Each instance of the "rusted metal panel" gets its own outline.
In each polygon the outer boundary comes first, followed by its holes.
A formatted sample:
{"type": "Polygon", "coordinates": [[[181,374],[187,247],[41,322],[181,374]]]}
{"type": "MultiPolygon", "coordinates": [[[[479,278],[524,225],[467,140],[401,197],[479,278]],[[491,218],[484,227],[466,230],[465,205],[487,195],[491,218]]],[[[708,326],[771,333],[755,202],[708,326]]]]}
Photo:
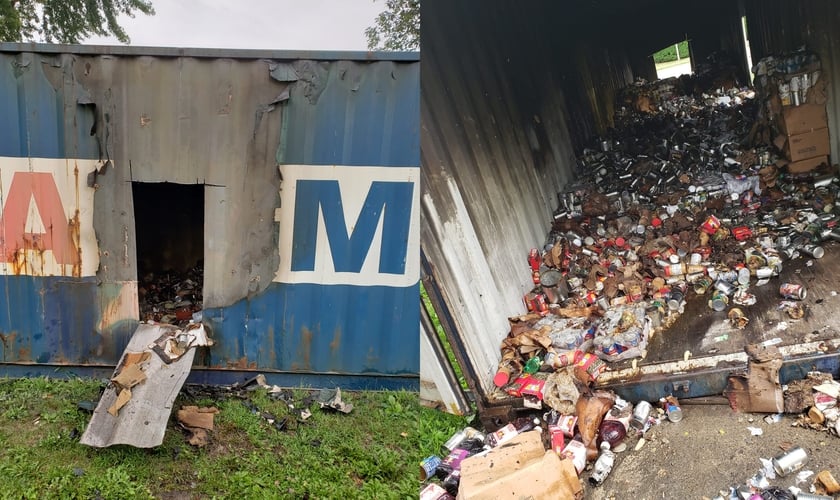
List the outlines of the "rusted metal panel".
{"type": "MultiPolygon", "coordinates": [[[[169,182],[204,185],[204,315],[220,342],[204,362],[214,368],[288,371],[309,377],[321,373],[394,377],[413,385],[419,372],[418,300],[419,108],[419,63],[417,54],[328,53],[81,47],[0,43],[0,133],[11,140],[0,142],[2,182],[20,165],[30,164],[28,176],[54,161],[83,165],[77,177],[57,181],[65,210],[79,206],[79,200],[62,198],[65,190],[91,206],[83,210],[81,250],[81,267],[57,286],[47,279],[24,276],[9,280],[3,302],[23,313],[0,318],[5,362],[114,363],[138,320],[136,234],[131,182],[169,182]],[[287,207],[280,202],[285,188],[279,165],[299,173],[296,181],[318,181],[339,189],[341,200],[326,221],[312,215],[320,205],[305,204],[289,228],[280,224],[287,207]],[[353,250],[352,266],[337,277],[321,269],[308,277],[276,280],[283,252],[295,241],[305,241],[307,232],[329,236],[312,240],[308,250],[320,264],[341,248],[353,250]],[[45,313],[54,290],[59,303],[71,305],[82,296],[87,302],[74,312],[45,313]],[[317,177],[326,169],[337,173],[335,178],[317,177]],[[366,230],[353,232],[359,220],[366,230]]],[[[19,268],[28,275],[41,273],[38,265],[19,268]]],[[[39,220],[27,204],[27,220],[39,220]]],[[[177,212],[177,200],[163,200],[177,212]]],[[[43,234],[36,224],[27,234],[43,234]]],[[[54,268],[43,267],[43,274],[55,274],[54,268]]]]}

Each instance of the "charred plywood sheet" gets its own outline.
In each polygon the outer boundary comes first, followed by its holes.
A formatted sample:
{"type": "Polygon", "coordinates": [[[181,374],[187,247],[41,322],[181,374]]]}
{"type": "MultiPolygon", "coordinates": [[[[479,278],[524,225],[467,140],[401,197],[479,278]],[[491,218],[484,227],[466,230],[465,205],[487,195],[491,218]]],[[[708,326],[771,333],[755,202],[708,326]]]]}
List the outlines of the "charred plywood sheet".
{"type": "MultiPolygon", "coordinates": [[[[188,346],[180,356],[173,360],[158,348],[153,350],[152,346],[168,345],[167,337],[177,341],[179,336],[188,334],[172,325],[156,324],[141,324],[136,330],[115,370],[112,382],[105,390],[81,439],[82,444],[95,447],[106,447],[117,444],[126,444],[141,448],[158,447],[162,442],[175,399],[190,372],[196,350],[188,346]],[[125,381],[133,378],[133,382],[125,381]]],[[[190,332],[194,339],[186,343],[192,346],[209,345],[202,326],[190,332]]]]}
{"type": "Polygon", "coordinates": [[[0,220],[2,260],[0,264],[0,275],[58,276],[86,277],[95,275],[99,265],[97,241],[93,226],[94,189],[87,186],[87,177],[102,167],[102,162],[90,160],[0,157],[0,193],[2,197],[2,216],[0,220]]]}

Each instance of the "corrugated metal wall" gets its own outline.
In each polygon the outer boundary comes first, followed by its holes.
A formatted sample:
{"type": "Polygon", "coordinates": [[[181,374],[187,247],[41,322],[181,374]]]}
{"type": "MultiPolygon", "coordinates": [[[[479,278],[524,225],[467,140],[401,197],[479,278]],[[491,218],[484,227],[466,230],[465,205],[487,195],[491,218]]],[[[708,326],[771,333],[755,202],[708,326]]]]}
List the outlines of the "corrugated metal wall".
{"type": "Polygon", "coordinates": [[[551,2],[460,1],[429,0],[423,4],[423,71],[421,77],[422,166],[422,245],[449,310],[477,379],[472,388],[480,395],[489,390],[499,357],[499,343],[509,330],[507,317],[523,312],[522,296],[531,289],[526,259],[529,248],[543,243],[559,193],[575,176],[575,151],[592,144],[594,136],[605,133],[613,124],[615,92],[634,80],[633,67],[650,76],[649,56],[659,48],[694,35],[703,38],[703,53],[715,48],[735,48],[737,17],[727,20],[726,14],[737,13],[737,6],[722,0],[701,5],[686,5],[656,0],[633,2],[599,0],[582,4],[551,2]]]}
{"type": "Polygon", "coordinates": [[[840,4],[831,0],[807,0],[801,1],[779,0],[744,0],[752,57],[754,63],[766,56],[793,51],[803,46],[818,54],[821,60],[822,76],[828,79],[828,100],[826,105],[828,117],[832,157],[833,162],[837,163],[840,152],[840,81],[840,32],[837,28],[840,22],[840,4]]]}
{"type": "MultiPolygon", "coordinates": [[[[0,45],[0,135],[0,157],[93,159],[110,163],[82,181],[82,190],[95,188],[92,229],[99,244],[83,250],[97,252],[100,264],[94,275],[71,277],[2,276],[6,310],[16,311],[7,318],[0,313],[4,363],[114,364],[137,322],[137,276],[132,182],[167,182],[204,185],[204,315],[218,342],[201,361],[208,367],[286,372],[295,375],[335,374],[371,377],[361,384],[390,384],[389,378],[416,388],[419,369],[418,311],[419,249],[417,208],[419,201],[419,63],[415,54],[395,54],[388,60],[374,54],[339,54],[5,45],[0,45]],[[280,256],[285,252],[314,263],[305,275],[291,273],[280,256]],[[347,265],[339,263],[336,249],[345,249],[355,258],[347,265]],[[330,272],[329,265],[345,265],[344,273],[330,272]],[[294,198],[312,192],[316,201],[294,198]],[[362,225],[368,233],[353,230],[362,225]]],[[[159,200],[176,212],[183,200],[159,200]]]]}
{"type": "Polygon", "coordinates": [[[521,309],[522,295],[530,288],[526,282],[528,249],[545,238],[558,190],[572,179],[574,159],[566,117],[567,111],[561,80],[548,71],[544,56],[532,49],[544,35],[532,26],[535,19],[526,4],[510,10],[505,2],[482,2],[479,9],[474,2],[431,2],[423,4],[423,18],[421,94],[422,208],[421,238],[424,250],[451,302],[450,307],[464,339],[468,357],[479,370],[479,381],[487,381],[499,358],[498,343],[507,331],[507,315],[521,309]]]}

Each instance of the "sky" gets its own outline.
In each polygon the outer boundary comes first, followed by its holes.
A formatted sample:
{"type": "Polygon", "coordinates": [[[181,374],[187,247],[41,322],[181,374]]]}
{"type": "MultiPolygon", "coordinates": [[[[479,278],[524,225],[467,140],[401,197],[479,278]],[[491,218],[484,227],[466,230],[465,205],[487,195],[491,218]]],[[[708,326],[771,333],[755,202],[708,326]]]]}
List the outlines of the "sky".
{"type": "MultiPolygon", "coordinates": [[[[340,50],[363,51],[368,49],[363,30],[373,24],[378,13],[386,8],[383,0],[151,0],[156,12],[154,16],[139,15],[134,18],[120,16],[120,23],[131,38],[131,46],[149,46],[297,50],[340,50]]],[[[109,45],[122,45],[113,37],[91,37],[84,44],[109,45]]]]}

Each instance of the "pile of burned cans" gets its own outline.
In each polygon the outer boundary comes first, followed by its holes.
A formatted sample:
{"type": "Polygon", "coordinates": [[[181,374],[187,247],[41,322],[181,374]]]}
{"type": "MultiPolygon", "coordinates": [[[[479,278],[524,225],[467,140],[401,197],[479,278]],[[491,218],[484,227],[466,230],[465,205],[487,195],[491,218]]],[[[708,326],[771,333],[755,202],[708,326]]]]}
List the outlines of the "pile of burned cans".
{"type": "MultiPolygon", "coordinates": [[[[551,450],[563,460],[569,460],[578,476],[582,475],[589,464],[588,483],[593,486],[601,486],[615,464],[616,454],[628,449],[627,438],[632,438],[638,448],[644,444],[643,436],[651,427],[667,420],[675,423],[682,420],[683,414],[677,399],[669,395],[653,404],[642,400],[635,405],[608,391],[595,391],[572,412],[562,413],[552,409],[544,413],[518,417],[495,431],[484,433],[469,426],[457,431],[442,445],[440,454],[427,457],[420,463],[420,479],[425,484],[419,498],[433,500],[453,499],[458,495],[461,484],[462,464],[471,459],[486,456],[525,433],[538,433],[542,451],[551,450]]],[[[500,455],[498,469],[505,469],[501,462],[505,459],[500,455]]],[[[492,474],[478,482],[491,481],[492,474]]]]}
{"type": "MultiPolygon", "coordinates": [[[[824,242],[840,239],[835,206],[840,184],[834,173],[820,170],[790,175],[775,163],[777,152],[767,145],[748,147],[741,144],[756,106],[747,98],[722,105],[720,100],[699,100],[683,97],[670,101],[670,107],[652,115],[624,114],[624,127],[597,141],[598,147],[585,150],[579,161],[578,182],[558,195],[558,207],[545,247],[532,249],[527,258],[534,287],[523,299],[528,312],[544,316],[591,317],[580,336],[551,334],[558,352],[583,347],[607,361],[628,358],[616,355],[644,343],[648,332],[671,323],[683,312],[686,299],[701,295],[715,312],[734,308],[729,317],[741,329],[748,320],[740,307],[756,303],[748,288],[752,284],[763,284],[779,275],[786,261],[802,257],[819,260],[824,254],[824,242]],[[619,308],[619,319],[628,306],[644,311],[627,334],[607,312],[619,308]],[[605,320],[612,321],[612,328],[599,328],[605,320]]],[[[803,300],[807,292],[801,284],[785,283],[778,287],[783,298],[803,300]]]]}

